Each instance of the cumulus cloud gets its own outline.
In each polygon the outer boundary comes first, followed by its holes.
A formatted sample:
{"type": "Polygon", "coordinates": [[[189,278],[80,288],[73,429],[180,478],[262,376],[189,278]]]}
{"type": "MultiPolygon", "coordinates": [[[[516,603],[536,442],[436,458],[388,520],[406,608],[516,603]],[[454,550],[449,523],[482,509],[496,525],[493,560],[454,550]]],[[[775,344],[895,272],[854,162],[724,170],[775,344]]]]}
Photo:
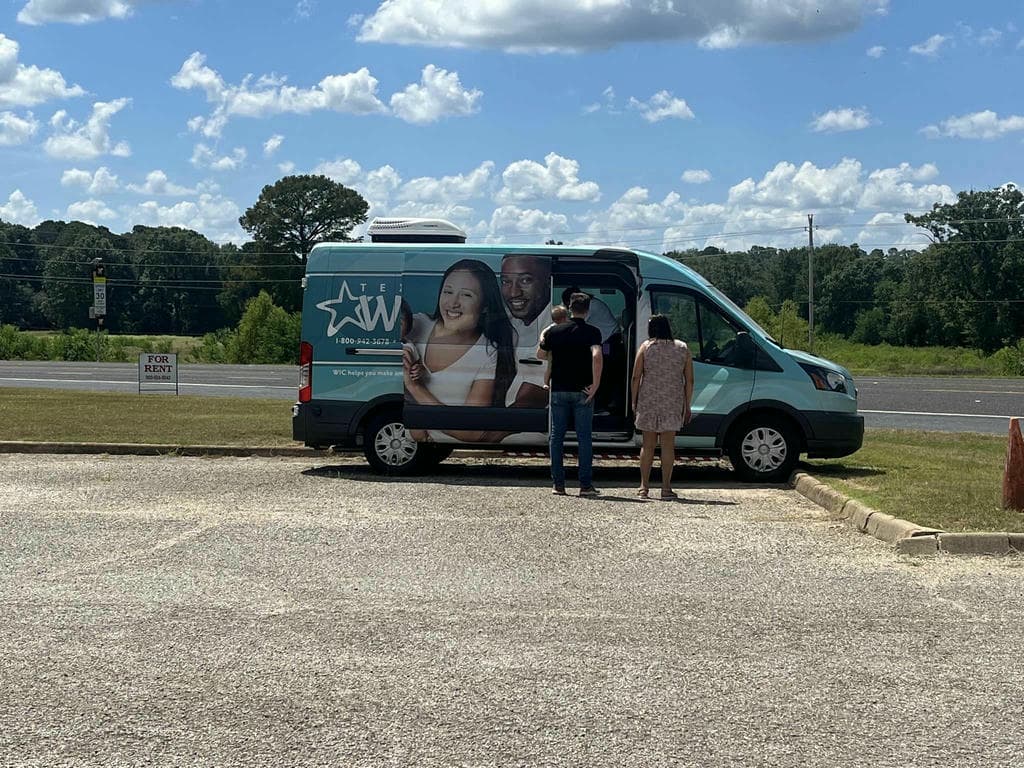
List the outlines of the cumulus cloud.
{"type": "Polygon", "coordinates": [[[830,133],[862,130],[872,125],[872,119],[868,111],[864,108],[839,108],[824,113],[815,117],[810,126],[812,131],[830,133]]]}
{"type": "Polygon", "coordinates": [[[190,129],[211,138],[220,136],[230,118],[236,116],[258,118],[285,113],[304,114],[324,110],[360,115],[383,113],[388,109],[376,96],[378,82],[365,67],[355,72],[324,77],[316,86],[305,89],[287,85],[286,78],[277,75],[247,76],[237,85],[228,84],[216,71],[205,65],[206,57],[198,51],[187,58],[171,81],[173,87],[184,90],[197,89],[204,91],[208,103],[214,104],[213,112],[208,116],[193,117],[188,123],[190,129]]]}
{"type": "Polygon", "coordinates": [[[140,4],[140,0],[29,0],[18,14],[17,21],[30,25],[39,25],[54,22],[81,24],[96,22],[107,18],[124,19],[131,15],[135,6],[140,4]]]}
{"type": "Polygon", "coordinates": [[[9,111],[0,112],[0,146],[13,146],[25,143],[38,131],[39,123],[30,111],[23,118],[9,111]]]}
{"type": "Polygon", "coordinates": [[[914,248],[919,249],[927,246],[930,241],[925,233],[912,225],[906,223],[903,214],[883,212],[872,216],[858,233],[855,239],[858,244],[867,249],[878,247],[914,248]]]}
{"type": "Polygon", "coordinates": [[[533,242],[544,236],[561,234],[569,231],[568,218],[562,214],[542,211],[537,209],[523,209],[513,205],[506,205],[493,210],[484,238],[488,242],[501,242],[518,237],[533,242]]]}
{"type": "Polygon", "coordinates": [[[1024,130],[1024,116],[1012,115],[1002,118],[991,109],[959,116],[951,117],[943,121],[938,125],[930,125],[921,130],[929,138],[943,137],[990,140],[1000,138],[1010,133],[1024,130]]]}
{"type": "Polygon", "coordinates": [[[132,184],[126,185],[129,190],[138,194],[164,196],[185,196],[195,194],[198,190],[171,183],[164,170],[156,169],[147,174],[144,184],[140,185],[132,184]]]}
{"type": "Polygon", "coordinates": [[[85,93],[84,89],[77,85],[68,86],[62,74],[58,71],[19,63],[19,46],[17,42],[0,33],[0,106],[31,107],[53,99],[62,99],[80,96],[85,93]]]}
{"type": "Polygon", "coordinates": [[[655,94],[647,101],[643,102],[631,97],[629,104],[630,108],[638,110],[643,118],[649,122],[658,122],[667,118],[688,119],[694,119],[694,114],[685,100],[674,97],[670,92],[663,90],[655,94]]]}
{"type": "Polygon", "coordinates": [[[91,199],[90,200],[74,202],[67,207],[66,218],[70,221],[80,221],[97,226],[103,220],[111,221],[117,218],[117,213],[101,200],[91,199]]]}
{"type": "Polygon", "coordinates": [[[545,166],[530,160],[523,160],[511,163],[502,173],[503,186],[495,197],[497,202],[504,204],[534,200],[555,198],[566,201],[597,201],[600,197],[600,189],[597,183],[590,181],[580,182],[579,177],[579,163],[574,160],[562,157],[552,152],[545,157],[545,166]]]}
{"type": "Polygon", "coordinates": [[[943,46],[950,38],[940,34],[935,34],[922,42],[911,46],[909,50],[915,54],[928,57],[936,57],[943,46]]]}
{"type": "Polygon", "coordinates": [[[285,137],[279,134],[275,134],[268,139],[263,145],[263,150],[264,156],[269,157],[273,156],[283,143],[285,137]]]}
{"type": "Polygon", "coordinates": [[[435,122],[443,117],[472,115],[479,111],[478,103],[484,93],[476,89],[468,90],[463,88],[457,73],[438,68],[433,65],[428,65],[423,69],[420,84],[409,84],[404,91],[392,95],[390,105],[396,116],[408,122],[416,124],[425,124],[435,122]]]}
{"type": "Polygon", "coordinates": [[[217,242],[240,241],[244,236],[236,221],[242,212],[234,201],[219,195],[203,193],[195,200],[182,201],[165,206],[156,201],[147,201],[125,210],[125,219],[140,224],[151,226],[181,227],[201,232],[217,242]]]}
{"type": "Polygon", "coordinates": [[[29,227],[35,227],[41,220],[34,202],[25,197],[20,189],[15,189],[9,196],[7,202],[0,205],[0,220],[29,227]]]}
{"type": "Polygon", "coordinates": [[[690,169],[683,172],[681,179],[688,184],[703,184],[712,181],[712,176],[711,172],[705,169],[690,169]]]}
{"type": "Polygon", "coordinates": [[[833,0],[825,6],[817,0],[789,0],[770,4],[759,0],[736,0],[726,3],[710,3],[705,0],[545,0],[493,0],[485,4],[475,0],[385,0],[375,12],[360,22],[359,41],[465,48],[501,48],[514,51],[567,51],[608,48],[623,43],[643,41],[693,40],[708,48],[721,48],[756,43],[784,43],[823,39],[853,31],[861,25],[867,13],[888,7],[888,0],[833,0]]]}
{"type": "Polygon", "coordinates": [[[279,163],[278,166],[279,171],[283,174],[288,175],[292,174],[296,167],[294,162],[288,161],[284,161],[286,162],[279,163]]]}
{"type": "Polygon", "coordinates": [[[867,49],[866,54],[869,58],[879,59],[885,55],[886,51],[886,46],[877,45],[867,49]]]}
{"type": "Polygon", "coordinates": [[[61,185],[67,187],[79,187],[83,189],[90,195],[94,196],[108,194],[120,188],[118,177],[110,172],[108,168],[104,166],[91,173],[86,170],[74,168],[64,171],[61,178],[61,185]]]}
{"type": "Polygon", "coordinates": [[[935,203],[954,203],[957,197],[949,185],[932,184],[915,185],[915,182],[926,182],[938,177],[938,168],[933,164],[928,163],[916,168],[907,163],[902,163],[897,167],[873,170],[869,175],[858,203],[858,208],[884,209],[924,210],[929,208],[935,203]]]}
{"type": "Polygon", "coordinates": [[[213,149],[203,143],[198,143],[195,147],[190,162],[197,167],[218,171],[228,171],[237,170],[244,162],[247,156],[246,150],[240,147],[234,148],[230,155],[218,155],[213,149]]]}
{"type": "Polygon", "coordinates": [[[52,157],[66,159],[91,159],[107,154],[119,157],[127,157],[131,155],[130,147],[126,141],[113,142],[109,135],[110,123],[113,117],[130,103],[130,99],[123,98],[108,102],[94,102],[92,113],[85,123],[80,123],[70,118],[63,109],[53,115],[50,121],[53,133],[44,144],[44,150],[52,157]]]}
{"type": "Polygon", "coordinates": [[[637,186],[629,189],[605,210],[587,213],[580,219],[587,222],[586,242],[594,244],[614,244],[625,245],[631,242],[644,246],[662,237],[664,228],[681,218],[686,210],[678,193],[671,192],[659,201],[651,201],[649,190],[637,186]]]}
{"type": "Polygon", "coordinates": [[[427,203],[436,202],[450,203],[456,201],[463,201],[481,198],[487,193],[488,187],[495,164],[491,161],[486,161],[468,174],[449,175],[438,178],[432,177],[419,177],[404,183],[396,196],[401,200],[427,203]]]}

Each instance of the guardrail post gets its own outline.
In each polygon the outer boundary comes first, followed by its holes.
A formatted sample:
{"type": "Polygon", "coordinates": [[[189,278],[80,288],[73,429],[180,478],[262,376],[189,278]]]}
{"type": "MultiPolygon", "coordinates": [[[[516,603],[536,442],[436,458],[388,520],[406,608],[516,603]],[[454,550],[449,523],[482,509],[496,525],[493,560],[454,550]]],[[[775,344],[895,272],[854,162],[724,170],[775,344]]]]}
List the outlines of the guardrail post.
{"type": "Polygon", "coordinates": [[[1011,418],[1009,425],[1009,437],[1003,482],[1003,508],[1009,510],[1016,510],[1024,512],[1024,435],[1022,435],[1020,418],[1011,418]]]}

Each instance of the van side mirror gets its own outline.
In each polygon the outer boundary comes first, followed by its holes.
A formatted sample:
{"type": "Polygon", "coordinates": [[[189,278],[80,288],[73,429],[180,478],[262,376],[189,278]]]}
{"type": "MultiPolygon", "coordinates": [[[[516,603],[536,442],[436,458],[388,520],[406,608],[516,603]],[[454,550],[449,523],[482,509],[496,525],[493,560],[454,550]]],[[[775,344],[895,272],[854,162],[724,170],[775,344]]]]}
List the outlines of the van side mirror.
{"type": "Polygon", "coordinates": [[[737,333],[736,342],[736,356],[735,363],[738,367],[752,369],[756,367],[757,346],[748,332],[741,331],[737,333]]]}

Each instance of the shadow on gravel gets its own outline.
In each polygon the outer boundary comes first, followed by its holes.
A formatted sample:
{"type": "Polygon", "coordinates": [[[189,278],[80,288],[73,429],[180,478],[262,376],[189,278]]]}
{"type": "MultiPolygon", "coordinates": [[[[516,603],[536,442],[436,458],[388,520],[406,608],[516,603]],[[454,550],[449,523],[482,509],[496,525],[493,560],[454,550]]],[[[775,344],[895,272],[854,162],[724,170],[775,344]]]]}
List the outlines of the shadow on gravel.
{"type": "MultiPolygon", "coordinates": [[[[328,465],[307,469],[301,473],[307,476],[359,482],[383,482],[407,484],[444,484],[470,486],[550,488],[549,467],[542,465],[462,463],[454,461],[444,463],[426,474],[417,476],[384,476],[376,474],[366,465],[360,463],[328,465]]],[[[750,484],[737,482],[732,472],[718,467],[693,467],[677,466],[673,474],[673,485],[678,493],[684,494],[687,489],[775,489],[787,487],[783,484],[750,484]]],[[[649,501],[636,497],[634,489],[639,485],[639,469],[635,466],[595,466],[595,483],[602,491],[600,499],[644,503],[649,501]]],[[[658,500],[657,484],[661,481],[656,468],[652,475],[652,499],[660,503],[730,505],[734,502],[680,499],[676,500],[658,500]]],[[[570,486],[576,478],[574,468],[566,467],[570,486]]]]}
{"type": "Polygon", "coordinates": [[[885,470],[870,467],[858,466],[849,466],[842,464],[826,464],[814,465],[803,462],[799,463],[799,469],[815,476],[829,476],[846,478],[861,477],[869,477],[887,474],[885,470]]]}

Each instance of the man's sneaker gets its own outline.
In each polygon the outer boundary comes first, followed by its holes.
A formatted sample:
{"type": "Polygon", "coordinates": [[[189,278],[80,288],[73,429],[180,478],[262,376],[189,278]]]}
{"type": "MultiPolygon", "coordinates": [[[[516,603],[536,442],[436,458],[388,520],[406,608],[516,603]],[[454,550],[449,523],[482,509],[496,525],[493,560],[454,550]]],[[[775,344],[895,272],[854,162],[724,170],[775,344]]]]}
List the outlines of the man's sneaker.
{"type": "Polygon", "coordinates": [[[562,496],[566,495],[566,490],[564,486],[555,485],[552,490],[552,494],[562,496]]]}
{"type": "Polygon", "coordinates": [[[594,497],[599,496],[599,491],[595,487],[591,486],[588,486],[580,488],[579,495],[583,497],[594,497]]]}

